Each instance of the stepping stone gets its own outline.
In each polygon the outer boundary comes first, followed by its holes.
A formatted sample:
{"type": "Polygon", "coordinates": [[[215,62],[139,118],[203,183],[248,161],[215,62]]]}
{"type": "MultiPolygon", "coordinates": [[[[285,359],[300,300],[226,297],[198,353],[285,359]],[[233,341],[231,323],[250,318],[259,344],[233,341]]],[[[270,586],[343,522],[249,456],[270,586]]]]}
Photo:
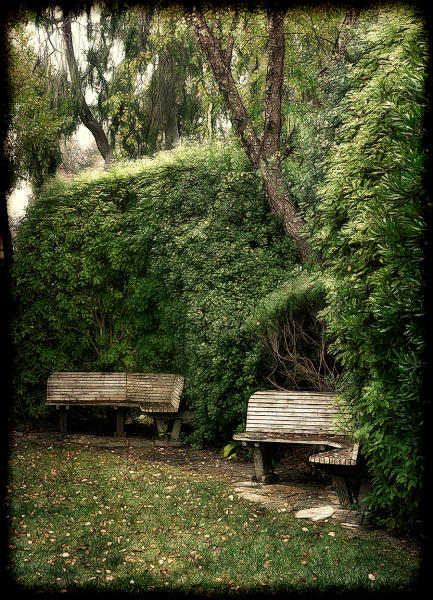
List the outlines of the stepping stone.
{"type": "Polygon", "coordinates": [[[258,482],[252,481],[240,481],[233,484],[237,487],[235,488],[254,488],[259,486],[260,485],[258,482]]]}
{"type": "Polygon", "coordinates": [[[256,502],[264,504],[267,504],[268,502],[267,498],[259,494],[253,493],[254,492],[242,491],[236,492],[236,490],[235,489],[235,493],[237,493],[240,497],[244,499],[252,502],[256,502]]]}
{"type": "Polygon", "coordinates": [[[335,508],[331,506],[322,506],[320,507],[316,507],[302,510],[298,511],[295,515],[296,518],[309,519],[313,521],[317,521],[321,520],[326,519],[332,516],[335,510],[335,508]]]}

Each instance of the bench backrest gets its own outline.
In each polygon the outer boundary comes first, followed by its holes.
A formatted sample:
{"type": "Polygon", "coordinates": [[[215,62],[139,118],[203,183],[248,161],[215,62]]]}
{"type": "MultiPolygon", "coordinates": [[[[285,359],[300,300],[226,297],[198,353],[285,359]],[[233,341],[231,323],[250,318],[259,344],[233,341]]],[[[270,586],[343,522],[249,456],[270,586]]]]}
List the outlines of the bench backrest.
{"type": "Polygon", "coordinates": [[[88,405],[111,406],[136,406],[147,412],[177,412],[184,383],[183,376],[175,374],[112,373],[98,372],[59,372],[53,374],[48,378],[47,387],[47,404],[58,405],[88,405]]]}
{"type": "Polygon", "coordinates": [[[348,417],[347,408],[341,405],[336,406],[335,401],[336,393],[285,391],[258,391],[251,396],[248,403],[247,415],[246,432],[305,433],[344,434],[348,432],[340,428],[339,422],[342,417],[348,417]]]}

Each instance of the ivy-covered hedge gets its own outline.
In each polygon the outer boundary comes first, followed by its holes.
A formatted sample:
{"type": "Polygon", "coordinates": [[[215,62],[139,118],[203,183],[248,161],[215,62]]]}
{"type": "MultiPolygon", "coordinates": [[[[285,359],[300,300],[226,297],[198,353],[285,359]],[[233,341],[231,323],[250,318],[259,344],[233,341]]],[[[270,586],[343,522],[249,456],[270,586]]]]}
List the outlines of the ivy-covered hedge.
{"type": "Polygon", "coordinates": [[[17,312],[14,322],[17,403],[31,419],[43,416],[46,378],[55,370],[113,370],[179,372],[186,376],[185,401],[196,414],[193,441],[230,439],[235,427],[244,421],[248,396],[263,384],[260,365],[264,348],[258,336],[251,335],[251,320],[258,302],[288,279],[289,266],[294,263],[292,244],[270,212],[261,190],[242,153],[233,147],[214,146],[184,148],[150,159],[117,167],[99,175],[83,175],[70,184],[58,179],[48,184],[30,206],[18,234],[14,271],[17,312]]]}
{"type": "Polygon", "coordinates": [[[425,167],[425,150],[423,144],[423,113],[425,105],[426,33],[421,20],[408,7],[383,7],[363,13],[343,56],[331,60],[322,82],[321,110],[313,117],[315,139],[306,152],[304,178],[293,179],[293,189],[299,193],[304,186],[310,162],[320,162],[319,176],[309,193],[314,199],[305,210],[308,215],[308,229],[315,248],[321,253],[327,307],[323,312],[329,334],[333,340],[331,350],[345,368],[340,392],[350,403],[357,425],[356,435],[376,477],[370,507],[387,525],[411,527],[420,517],[423,476],[422,422],[423,418],[422,384],[425,335],[423,327],[423,254],[425,239],[423,171],[425,167]]]}

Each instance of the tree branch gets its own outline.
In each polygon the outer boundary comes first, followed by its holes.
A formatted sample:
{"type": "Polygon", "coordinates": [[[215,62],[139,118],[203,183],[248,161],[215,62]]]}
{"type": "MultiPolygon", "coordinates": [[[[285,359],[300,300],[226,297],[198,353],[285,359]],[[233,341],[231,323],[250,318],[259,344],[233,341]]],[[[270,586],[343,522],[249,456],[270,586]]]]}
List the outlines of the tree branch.
{"type": "Polygon", "coordinates": [[[220,92],[224,99],[237,135],[239,136],[249,159],[255,169],[259,169],[261,143],[257,133],[251,122],[232,75],[230,64],[227,64],[227,55],[222,46],[221,41],[212,31],[201,12],[197,8],[186,12],[187,20],[192,26],[197,39],[211,66],[220,92]]]}
{"type": "Polygon", "coordinates": [[[196,8],[186,11],[186,17],[193,29],[197,39],[210,64],[213,74],[230,116],[235,131],[240,140],[252,167],[256,172],[260,172],[263,179],[265,194],[272,212],[281,219],[286,232],[293,238],[300,258],[304,260],[310,256],[311,252],[307,244],[300,234],[303,223],[302,219],[291,197],[281,171],[280,149],[281,145],[281,103],[285,46],[284,31],[284,22],[285,10],[269,9],[267,14],[268,22],[268,63],[263,113],[264,117],[264,136],[259,135],[240,95],[232,74],[231,65],[233,37],[229,38],[228,49],[229,53],[223,49],[221,41],[211,30],[202,12],[196,8]]]}
{"type": "Polygon", "coordinates": [[[263,151],[263,157],[267,158],[279,151],[280,147],[281,123],[281,95],[283,75],[285,48],[284,27],[284,19],[285,11],[275,11],[269,9],[267,14],[268,22],[268,33],[269,43],[264,105],[264,116],[263,151]]]}

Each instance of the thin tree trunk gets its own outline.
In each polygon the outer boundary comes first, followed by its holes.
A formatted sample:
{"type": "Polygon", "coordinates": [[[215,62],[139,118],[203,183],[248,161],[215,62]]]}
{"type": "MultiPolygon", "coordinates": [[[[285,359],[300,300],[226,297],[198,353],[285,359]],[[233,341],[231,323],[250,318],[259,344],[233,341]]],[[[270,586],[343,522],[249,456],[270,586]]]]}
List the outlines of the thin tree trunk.
{"type": "Polygon", "coordinates": [[[340,28],[340,30],[335,43],[334,48],[339,53],[343,53],[346,43],[346,39],[347,27],[352,28],[356,27],[357,21],[360,14],[360,9],[358,8],[350,7],[346,9],[344,18],[340,28]]]}
{"type": "Polygon", "coordinates": [[[97,147],[107,165],[114,157],[113,152],[106,135],[101,125],[94,117],[84,97],[79,80],[79,73],[74,51],[71,24],[71,13],[67,15],[63,12],[63,31],[66,50],[66,56],[73,90],[75,89],[80,101],[80,117],[83,124],[87,127],[94,137],[97,147]]]}
{"type": "Polygon", "coordinates": [[[212,102],[210,102],[208,107],[207,116],[207,123],[208,135],[210,139],[211,139],[213,135],[212,118],[212,111],[213,107],[212,102]]]}
{"type": "Polygon", "coordinates": [[[180,138],[179,136],[179,132],[177,124],[176,113],[175,106],[174,111],[172,115],[170,115],[169,121],[165,129],[165,150],[171,150],[175,145],[179,143],[180,138]]]}

